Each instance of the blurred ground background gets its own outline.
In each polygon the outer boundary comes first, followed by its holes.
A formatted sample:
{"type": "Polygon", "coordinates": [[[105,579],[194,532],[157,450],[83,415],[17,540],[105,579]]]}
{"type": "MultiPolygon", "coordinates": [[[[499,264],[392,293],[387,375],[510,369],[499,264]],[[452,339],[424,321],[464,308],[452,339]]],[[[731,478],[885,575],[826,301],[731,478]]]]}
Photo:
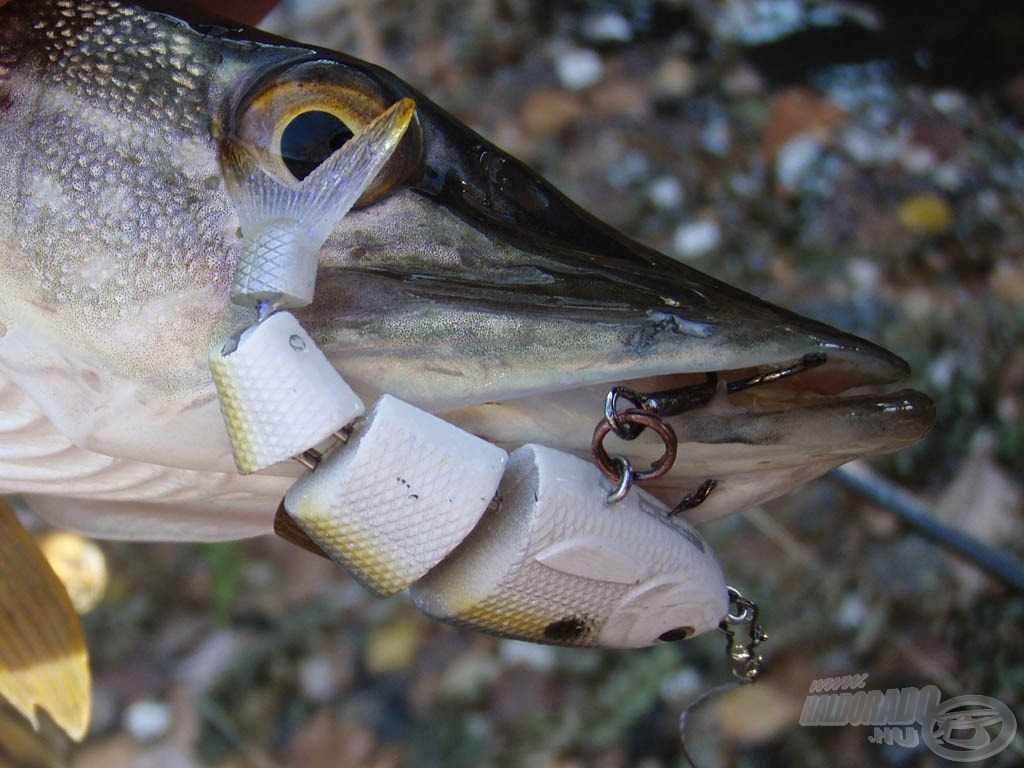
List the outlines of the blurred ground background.
{"type": "MultiPolygon", "coordinates": [[[[1024,13],[1015,2],[944,3],[661,0],[586,2],[515,0],[287,0],[265,25],[280,34],[346,51],[392,69],[485,135],[531,164],[584,207],[645,242],[755,294],[879,341],[911,362],[915,385],[938,400],[938,427],[921,445],[871,464],[930,503],[940,517],[1023,556],[1021,503],[1024,461],[1024,13]]],[[[460,632],[422,618],[404,597],[375,601],[332,565],[281,542],[262,540],[206,547],[101,543],[113,579],[103,602],[85,618],[96,676],[94,725],[86,744],[60,752],[75,768],[148,767],[452,766],[665,767],[683,765],[676,718],[687,702],[730,676],[719,635],[644,651],[614,653],[533,647],[460,632]]],[[[892,516],[823,479],[769,505],[704,527],[731,582],[760,603],[769,636],[763,681],[715,698],[691,715],[690,748],[699,766],[835,765],[936,766],[943,763],[927,749],[870,744],[867,727],[807,728],[796,723],[811,680],[868,672],[867,689],[937,684],[945,697],[980,693],[1008,703],[1024,728],[1024,599],[912,534],[892,516]]],[[[1024,747],[1017,743],[984,765],[1021,765],[1024,747]]]]}

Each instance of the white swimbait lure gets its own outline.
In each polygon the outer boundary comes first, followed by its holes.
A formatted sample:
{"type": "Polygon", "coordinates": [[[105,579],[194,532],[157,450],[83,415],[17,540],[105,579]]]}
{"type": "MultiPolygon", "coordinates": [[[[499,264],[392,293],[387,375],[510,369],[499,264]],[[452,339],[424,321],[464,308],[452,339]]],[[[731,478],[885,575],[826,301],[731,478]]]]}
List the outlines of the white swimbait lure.
{"type": "Polygon", "coordinates": [[[285,183],[245,160],[243,148],[226,139],[224,151],[232,153],[228,185],[238,206],[245,242],[231,293],[234,302],[257,310],[257,323],[211,352],[210,363],[239,471],[246,475],[321,446],[333,436],[341,438],[289,489],[281,508],[314,544],[379,596],[410,589],[415,603],[430,617],[516,639],[581,646],[636,647],[683,639],[717,628],[728,612],[729,596],[719,564],[699,533],[652,496],[637,490],[613,505],[611,484],[597,467],[577,457],[539,445],[524,445],[512,454],[393,396],[383,395],[363,420],[364,405],[286,307],[300,307],[312,301],[319,247],[394,151],[413,115],[414,105],[407,99],[394,105],[301,182],[285,183]]]}

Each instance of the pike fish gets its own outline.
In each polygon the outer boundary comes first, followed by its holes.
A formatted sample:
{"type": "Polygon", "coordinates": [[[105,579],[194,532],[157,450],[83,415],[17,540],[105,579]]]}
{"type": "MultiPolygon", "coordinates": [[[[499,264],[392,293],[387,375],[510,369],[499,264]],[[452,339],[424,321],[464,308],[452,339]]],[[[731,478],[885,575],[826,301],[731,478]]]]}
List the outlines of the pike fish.
{"type": "MultiPolygon", "coordinates": [[[[916,390],[886,391],[910,372],[901,358],[865,340],[760,300],[638,243],[584,212],[543,179],[389,72],[339,53],[281,39],[166,3],[111,0],[13,0],[0,7],[0,493],[17,494],[52,523],[103,538],[212,541],[269,533],[282,496],[302,470],[294,461],[245,477],[236,470],[208,364],[209,349],[251,322],[250,311],[234,305],[228,294],[244,240],[225,178],[225,140],[240,143],[277,178],[299,180],[396,102],[411,98],[416,112],[396,152],[322,247],[314,303],[295,314],[358,394],[368,403],[387,392],[508,449],[534,442],[586,457],[610,387],[707,395],[665,417],[679,438],[679,459],[652,490],[671,504],[713,479],[718,485],[690,519],[709,519],[772,498],[854,457],[899,449],[921,438],[935,419],[932,401],[916,390]]],[[[662,442],[648,435],[614,448],[639,468],[660,455],[662,442]]]]}

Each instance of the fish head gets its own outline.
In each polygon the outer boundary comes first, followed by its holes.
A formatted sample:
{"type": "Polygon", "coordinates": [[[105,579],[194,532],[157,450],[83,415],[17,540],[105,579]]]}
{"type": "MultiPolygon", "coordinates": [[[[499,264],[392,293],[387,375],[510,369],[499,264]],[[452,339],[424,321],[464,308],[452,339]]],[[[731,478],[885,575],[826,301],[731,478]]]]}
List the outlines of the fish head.
{"type": "MultiPolygon", "coordinates": [[[[854,457],[897,450],[918,440],[932,425],[935,407],[926,395],[910,390],[886,391],[910,373],[905,361],[875,344],[761,300],[634,241],[582,210],[526,165],[477,134],[400,79],[371,65],[318,49],[307,60],[289,62],[260,81],[234,114],[239,126],[251,121],[244,107],[287,85],[334,82],[373,101],[353,127],[327,121],[291,144],[266,128],[261,139],[244,127],[228,128],[235,135],[246,134],[272,174],[301,176],[294,154],[310,165],[329,156],[334,145],[404,98],[416,103],[415,118],[394,156],[354,209],[339,222],[323,247],[315,302],[301,317],[348,380],[367,398],[393,392],[509,449],[532,441],[589,456],[594,429],[605,417],[609,389],[676,394],[713,387],[700,403],[663,416],[678,440],[678,459],[671,470],[650,485],[671,501],[713,482],[714,492],[688,515],[699,522],[778,495],[854,457]]],[[[609,443],[639,469],[657,463],[666,448],[654,435],[609,443]]],[[[305,104],[310,111],[323,109],[322,102],[305,104]]]]}
{"type": "MultiPolygon", "coordinates": [[[[14,0],[0,9],[0,234],[7,248],[0,262],[0,374],[14,382],[74,444],[110,456],[186,468],[231,472],[230,452],[207,364],[209,350],[254,320],[249,309],[233,305],[228,294],[244,241],[232,183],[242,157],[285,185],[298,183],[392,106],[409,99],[415,106],[398,146],[351,210],[324,236],[313,304],[295,313],[349,383],[367,401],[389,392],[507,448],[534,442],[589,456],[595,426],[604,421],[609,388],[645,393],[707,392],[688,407],[663,416],[679,443],[675,465],[651,487],[673,503],[711,479],[718,485],[691,518],[704,520],[770,498],[857,456],[900,449],[925,435],[935,417],[931,399],[917,391],[886,391],[910,372],[903,360],[877,345],[756,298],[641,244],[588,214],[527,167],[384,69],[329,50],[306,46],[161,3],[132,4],[105,0],[14,0]]],[[[649,433],[608,447],[640,468],[658,460],[664,443],[649,433]]]]}

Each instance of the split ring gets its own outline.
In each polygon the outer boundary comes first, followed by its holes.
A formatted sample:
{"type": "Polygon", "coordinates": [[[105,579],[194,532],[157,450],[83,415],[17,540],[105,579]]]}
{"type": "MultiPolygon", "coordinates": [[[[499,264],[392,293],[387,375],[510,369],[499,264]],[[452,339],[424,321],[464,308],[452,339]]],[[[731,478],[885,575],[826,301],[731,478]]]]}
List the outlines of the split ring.
{"type": "MultiPolygon", "coordinates": [[[[629,427],[636,426],[653,430],[661,437],[664,445],[664,452],[651,466],[650,470],[634,472],[636,481],[645,481],[660,477],[670,470],[676,459],[678,440],[672,427],[655,414],[648,411],[630,409],[617,414],[619,422],[629,427]]],[[[591,447],[596,462],[602,473],[617,483],[621,478],[617,462],[610,457],[603,445],[604,438],[611,432],[615,431],[615,427],[606,419],[602,419],[595,428],[591,447]]]]}

